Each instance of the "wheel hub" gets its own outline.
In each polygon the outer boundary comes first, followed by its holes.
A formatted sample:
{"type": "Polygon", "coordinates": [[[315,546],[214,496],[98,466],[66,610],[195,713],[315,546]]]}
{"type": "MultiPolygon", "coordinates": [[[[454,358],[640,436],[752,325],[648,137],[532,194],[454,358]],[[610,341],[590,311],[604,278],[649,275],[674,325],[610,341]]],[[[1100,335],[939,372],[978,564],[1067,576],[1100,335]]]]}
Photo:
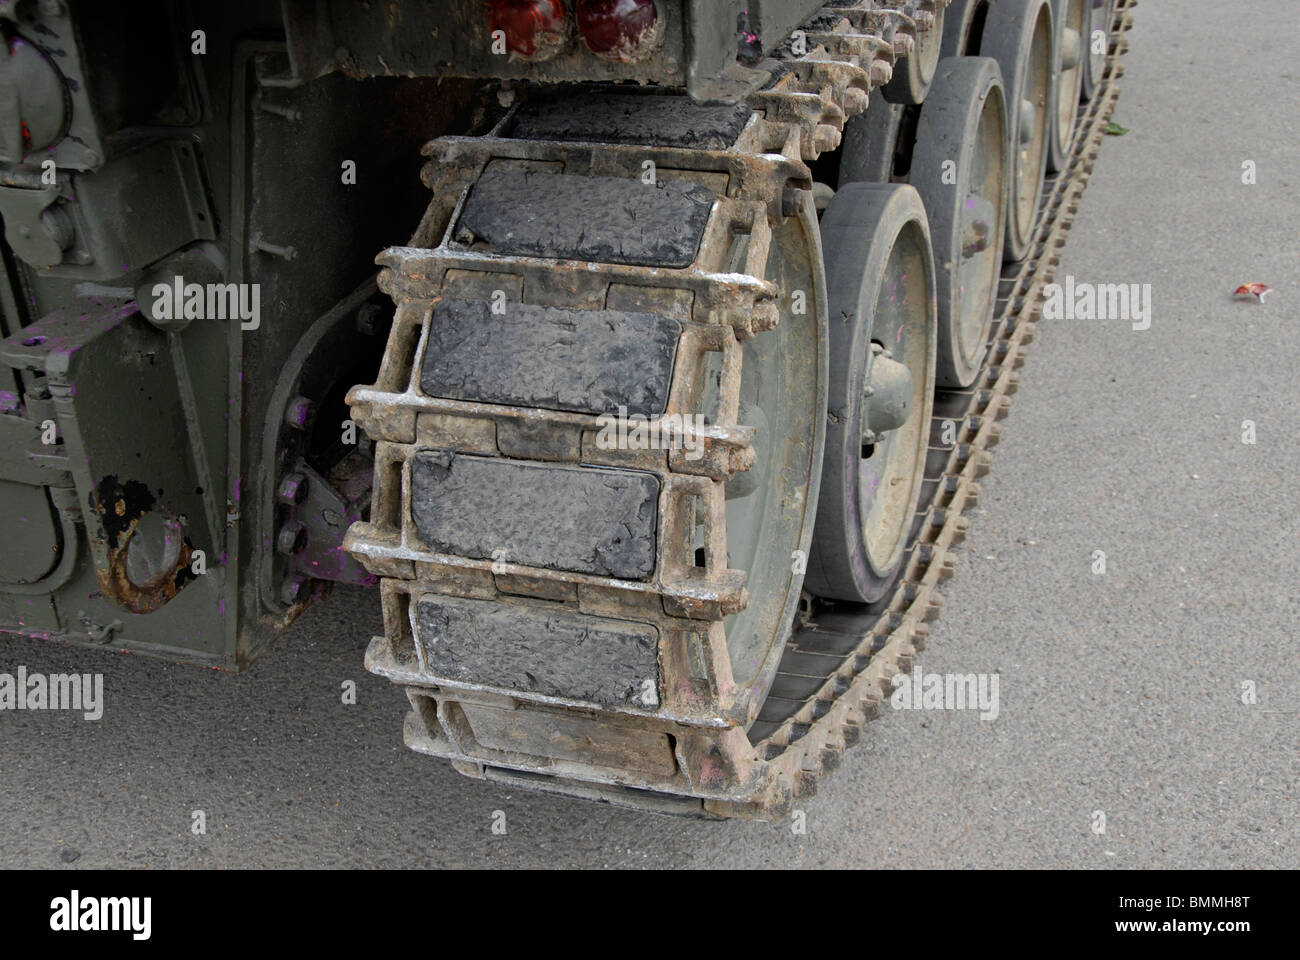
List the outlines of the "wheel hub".
{"type": "Polygon", "coordinates": [[[1034,101],[1025,98],[1021,101],[1020,124],[1019,132],[1021,145],[1030,144],[1034,138],[1036,123],[1036,113],[1034,101]]]}
{"type": "Polygon", "coordinates": [[[893,359],[892,354],[877,344],[873,344],[869,381],[863,392],[865,407],[862,438],[863,444],[875,444],[887,433],[897,430],[907,422],[912,405],[913,391],[912,375],[908,366],[893,359]]]}
{"type": "Polygon", "coordinates": [[[1074,69],[1080,65],[1082,57],[1082,46],[1080,34],[1077,30],[1068,27],[1063,31],[1062,43],[1061,66],[1063,71],[1068,71],[1074,69]]]}

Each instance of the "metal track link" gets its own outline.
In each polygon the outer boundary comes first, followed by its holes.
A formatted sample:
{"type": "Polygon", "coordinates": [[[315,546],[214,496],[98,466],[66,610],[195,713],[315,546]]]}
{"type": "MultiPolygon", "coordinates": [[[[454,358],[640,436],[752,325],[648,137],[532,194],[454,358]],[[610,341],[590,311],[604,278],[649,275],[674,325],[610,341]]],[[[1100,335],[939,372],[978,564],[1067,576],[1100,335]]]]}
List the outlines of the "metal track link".
{"type": "Polygon", "coordinates": [[[837,145],[845,118],[865,108],[869,91],[881,83],[937,1],[879,10],[871,2],[825,9],[808,28],[808,54],[783,51],[770,62],[774,81],[750,101],[754,111],[729,149],[518,138],[514,109],[484,138],[443,138],[426,145],[423,177],[434,196],[410,245],[384,251],[380,284],[399,306],[377,382],[349,393],[354,418],[376,442],[375,490],[370,522],[352,526],[344,546],[381,580],[385,635],[371,641],[366,667],[405,686],[412,708],[404,729],[409,747],[450,760],[464,774],[663,812],[773,818],[785,815],[878,709],[887,676],[909,663],[941,601],[934,587],[952,571],[948,550],[964,534],[963,510],[972,503],[1032,329],[1028,306],[1049,277],[1114,97],[1123,40],[1113,52],[1103,88],[1080,123],[1073,163],[1050,190],[1035,258],[1007,274],[986,375],[978,387],[935,406],[963,431],[955,449],[935,449],[905,577],[890,598],[872,610],[838,612],[812,603],[786,654],[831,662],[814,642],[839,632],[851,646],[831,673],[781,672],[761,717],[750,689],[734,682],[722,619],[747,605],[743,572],[727,569],[723,483],[753,463],[753,428],[738,422],[741,342],[773,328],[781,318],[783,292],[763,278],[775,225],[811,210],[809,161],[837,145]],[[580,396],[581,375],[556,368],[546,384],[528,381],[529,363],[552,328],[558,338],[598,320],[576,351],[618,359],[620,373],[601,398],[580,396]],[[622,396],[657,423],[674,416],[690,442],[670,451],[607,449],[597,441],[601,413],[622,396]],[[595,191],[594,206],[655,204],[608,228],[567,234],[556,211],[584,190],[595,191]],[[518,542],[511,518],[537,510],[558,512],[542,540],[518,542]],[[599,499],[587,517],[556,510],[554,492],[599,499]],[[632,198],[624,191],[650,170],[661,188],[632,198]],[[510,313],[529,328],[512,344],[510,313]],[[703,429],[686,415],[708,411],[703,429]]]}

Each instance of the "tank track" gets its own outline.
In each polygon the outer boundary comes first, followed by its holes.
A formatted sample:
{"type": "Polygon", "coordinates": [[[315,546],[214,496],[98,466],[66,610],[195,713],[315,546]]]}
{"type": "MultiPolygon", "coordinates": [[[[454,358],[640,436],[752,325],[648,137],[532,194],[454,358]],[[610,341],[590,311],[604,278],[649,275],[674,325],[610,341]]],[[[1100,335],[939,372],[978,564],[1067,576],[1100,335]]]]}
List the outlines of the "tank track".
{"type": "Polygon", "coordinates": [[[777,820],[810,794],[884,707],[893,674],[909,669],[943,603],[937,586],[948,578],[995,447],[1033,334],[1041,287],[1050,282],[1116,100],[1134,0],[1120,0],[1103,83],[1080,113],[1068,169],[1047,180],[1032,257],[1004,269],[983,373],[973,388],[936,396],[925,482],[903,574],[887,598],[869,607],[805,598],[762,709],[733,678],[721,620],[747,604],[743,573],[726,568],[723,482],[752,465],[754,429],[737,422],[741,341],[770,331],[780,319],[780,291],[762,277],[776,223],[812,215],[810,162],[839,144],[841,130],[947,1],[829,5],[805,27],[809,53],[778,52],[772,81],[738,116],[715,110],[720,145],[699,128],[652,137],[654,144],[511,138],[505,133],[521,120],[514,109],[485,137],[445,137],[426,145],[423,177],[434,196],[410,245],[384,251],[379,285],[398,303],[394,326],[376,383],[350,392],[353,417],[376,442],[375,492],[370,521],[353,525],[344,544],[380,581],[386,635],[371,640],[366,667],[404,687],[412,707],[403,728],[408,747],[449,761],[465,775],[664,813],[777,820]],[[527,177],[556,170],[600,180],[600,203],[629,210],[617,223],[554,241],[568,246],[562,260],[525,226],[530,218],[556,223],[551,205],[578,202],[558,188],[518,216],[519,229],[493,233],[490,201],[505,209],[539,193],[527,177]],[[615,404],[669,414],[699,411],[707,401],[717,412],[693,438],[703,453],[603,450],[592,443],[597,417],[615,404]],[[564,332],[584,338],[584,353],[608,363],[608,383],[584,396],[595,381],[577,360],[545,396],[524,396],[507,375],[564,332]],[[543,505],[555,511],[554,533],[544,542],[494,545],[484,529],[509,530],[509,515],[543,505]],[[646,159],[671,186],[669,210],[643,210],[618,190],[641,175],[646,159]],[[511,651],[533,645],[531,663],[554,662],[571,671],[565,683],[524,670],[511,651]],[[524,336],[494,323],[493,300],[505,300],[530,329],[524,336]],[[506,344],[479,358],[464,355],[475,332],[506,344]],[[460,356],[450,371],[426,361],[430,336],[439,337],[437,356],[460,356]],[[705,397],[698,386],[714,371],[718,397],[705,397]],[[627,477],[653,477],[658,489],[641,489],[627,477]]]}

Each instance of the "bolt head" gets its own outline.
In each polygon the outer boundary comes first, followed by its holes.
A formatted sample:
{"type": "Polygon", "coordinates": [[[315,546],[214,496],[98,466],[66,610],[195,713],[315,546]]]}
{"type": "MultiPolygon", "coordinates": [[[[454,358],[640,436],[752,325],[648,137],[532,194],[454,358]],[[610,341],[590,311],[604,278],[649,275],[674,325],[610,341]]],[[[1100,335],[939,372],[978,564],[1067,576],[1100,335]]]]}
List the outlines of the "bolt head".
{"type": "Polygon", "coordinates": [[[281,602],[285,605],[292,606],[303,598],[308,578],[300,574],[290,574],[284,578],[281,584],[279,594],[281,602]]]}
{"type": "Polygon", "coordinates": [[[278,489],[278,498],[281,503],[290,506],[299,505],[307,499],[310,484],[308,479],[303,473],[293,472],[282,477],[278,489]]]}
{"type": "Polygon", "coordinates": [[[291,556],[302,551],[307,546],[308,538],[308,532],[306,526],[298,521],[291,521],[281,527],[277,535],[276,544],[277,551],[286,556],[291,556]]]}
{"type": "Polygon", "coordinates": [[[284,418],[287,425],[296,429],[305,429],[314,407],[313,402],[308,398],[300,395],[292,398],[286,406],[284,418]]]}

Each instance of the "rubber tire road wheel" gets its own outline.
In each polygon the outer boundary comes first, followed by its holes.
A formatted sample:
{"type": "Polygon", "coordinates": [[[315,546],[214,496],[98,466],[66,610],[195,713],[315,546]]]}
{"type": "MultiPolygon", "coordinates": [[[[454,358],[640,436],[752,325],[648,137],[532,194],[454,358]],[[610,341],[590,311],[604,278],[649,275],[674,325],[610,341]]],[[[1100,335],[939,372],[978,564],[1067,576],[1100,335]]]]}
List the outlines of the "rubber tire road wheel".
{"type": "Polygon", "coordinates": [[[1081,99],[1086,102],[1092,99],[1100,83],[1105,67],[1106,54],[1109,49],[1111,31],[1114,20],[1115,6],[1114,0],[1083,0],[1086,5],[1085,29],[1083,39],[1084,49],[1083,66],[1081,82],[1081,99]],[[1094,34],[1099,30],[1105,33],[1104,52],[1100,54],[1094,54],[1094,34]]]}
{"type": "Polygon", "coordinates": [[[893,179],[895,161],[905,107],[886,101],[878,88],[871,92],[868,110],[848,120],[844,130],[841,147],[838,189],[851,182],[888,183],[893,179]]]}
{"type": "Polygon", "coordinates": [[[981,42],[981,54],[997,60],[1001,69],[1007,105],[1009,155],[1008,202],[1004,258],[1009,262],[1023,260],[1029,253],[1037,222],[1047,158],[1050,121],[1049,105],[1055,104],[1052,78],[1055,38],[1053,32],[1050,6],[1046,0],[999,0],[990,7],[981,42]],[[1024,115],[1031,104],[1034,112],[1030,119],[1024,115]],[[1022,126],[1028,126],[1029,137],[1025,138],[1022,126]]]}
{"type": "Polygon", "coordinates": [[[960,56],[981,56],[980,45],[983,24],[992,0],[954,0],[945,11],[944,29],[941,45],[941,58],[960,56]]]}
{"type": "Polygon", "coordinates": [[[938,316],[937,384],[947,388],[965,388],[974,382],[982,365],[1002,268],[1005,221],[1008,209],[1006,181],[1009,172],[1004,91],[997,61],[986,57],[959,57],[942,60],[918,123],[909,181],[920,193],[928,215],[935,258],[938,316]]]}
{"type": "Polygon", "coordinates": [[[890,82],[881,88],[884,98],[891,103],[902,105],[917,105],[923,102],[928,92],[941,55],[945,8],[939,7],[935,13],[935,23],[927,30],[918,32],[912,53],[896,64],[890,82]]]}
{"type": "Polygon", "coordinates": [[[923,480],[933,402],[936,347],[934,273],[928,225],[921,196],[909,185],[856,183],[844,186],[833,198],[821,220],[829,303],[830,372],[827,431],[816,522],[805,582],[806,589],[821,597],[860,602],[874,602],[886,593],[901,571],[906,543],[923,480]],[[890,350],[910,374],[911,392],[904,424],[888,432],[866,458],[862,434],[867,413],[864,389],[872,376],[873,340],[890,350]]]}
{"type": "Polygon", "coordinates": [[[1085,50],[1086,16],[1085,4],[1092,0],[1052,0],[1054,21],[1056,25],[1057,51],[1054,61],[1055,82],[1057,93],[1055,100],[1056,108],[1052,115],[1047,168],[1050,172],[1059,172],[1065,169],[1073,141],[1074,125],[1080,98],[1085,50]],[[1071,45],[1075,45],[1078,61],[1073,68],[1065,68],[1064,61],[1071,45]]]}

